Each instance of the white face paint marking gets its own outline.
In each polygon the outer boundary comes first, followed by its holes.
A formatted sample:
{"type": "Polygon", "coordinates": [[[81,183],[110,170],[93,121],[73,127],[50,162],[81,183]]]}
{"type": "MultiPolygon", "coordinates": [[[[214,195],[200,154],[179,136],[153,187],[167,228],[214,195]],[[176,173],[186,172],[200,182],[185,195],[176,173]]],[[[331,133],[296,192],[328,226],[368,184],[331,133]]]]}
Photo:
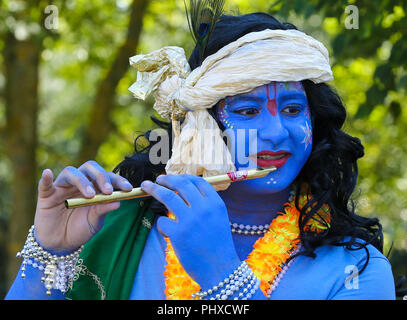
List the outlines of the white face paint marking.
{"type": "Polygon", "coordinates": [[[278,182],[273,179],[275,178],[270,178],[269,181],[265,182],[268,184],[272,183],[275,184],[278,182]]]}
{"type": "Polygon", "coordinates": [[[305,134],[305,136],[302,142],[301,143],[305,144],[304,150],[306,150],[308,146],[311,142],[312,132],[309,127],[308,124],[308,122],[306,122],[306,127],[302,126],[301,127],[305,134]]]}

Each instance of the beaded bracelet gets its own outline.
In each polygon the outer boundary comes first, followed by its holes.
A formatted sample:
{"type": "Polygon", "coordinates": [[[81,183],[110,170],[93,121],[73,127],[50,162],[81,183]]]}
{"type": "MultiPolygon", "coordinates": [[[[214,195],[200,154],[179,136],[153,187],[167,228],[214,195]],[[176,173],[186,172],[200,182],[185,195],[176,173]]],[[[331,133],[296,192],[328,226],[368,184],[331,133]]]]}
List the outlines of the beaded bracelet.
{"type": "Polygon", "coordinates": [[[23,258],[21,278],[25,278],[25,272],[27,264],[42,271],[44,269],[44,275],[41,279],[45,286],[47,295],[51,295],[51,289],[57,289],[64,293],[68,290],[73,279],[75,267],[79,255],[83,248],[83,245],[76,251],[68,255],[62,256],[53,255],[45,250],[36,242],[34,234],[34,226],[32,226],[29,231],[26,242],[22,250],[15,255],[19,258],[23,258]]]}
{"type": "Polygon", "coordinates": [[[226,300],[231,296],[245,284],[246,284],[253,275],[251,271],[246,264],[242,269],[241,272],[239,272],[233,276],[232,278],[226,278],[223,282],[227,283],[226,287],[220,291],[220,295],[219,293],[214,296],[216,297],[211,297],[210,300],[226,300]]]}
{"type": "MultiPolygon", "coordinates": [[[[242,300],[247,300],[251,298],[255,293],[260,286],[260,280],[257,278],[253,278],[246,288],[243,289],[243,293],[247,293],[245,297],[242,298],[242,300]]],[[[238,300],[238,297],[236,297],[235,300],[238,300]]],[[[240,298],[240,293],[239,296],[240,298]]]]}
{"type": "MultiPolygon", "coordinates": [[[[210,289],[206,291],[200,291],[191,295],[192,298],[197,298],[201,299],[206,297],[211,294],[218,291],[218,289],[223,287],[225,283],[229,283],[229,281],[233,279],[234,280],[238,277],[239,277],[243,274],[242,271],[245,271],[248,266],[247,265],[245,261],[243,261],[239,267],[230,275],[217,285],[214,286],[210,289]]],[[[220,295],[215,296],[219,299],[220,295]]]]}
{"type": "MultiPolygon", "coordinates": [[[[209,300],[226,300],[235,293],[233,292],[239,290],[236,297],[234,297],[234,300],[238,300],[240,299],[245,300],[250,299],[259,287],[260,281],[254,274],[251,269],[247,265],[246,271],[237,279],[235,289],[234,291],[227,291],[226,289],[226,294],[219,296],[219,294],[216,295],[214,299],[213,297],[209,300]]],[[[222,294],[223,289],[220,293],[222,294]]]]}
{"type": "Polygon", "coordinates": [[[212,300],[225,300],[234,295],[236,291],[240,290],[245,284],[247,286],[243,290],[243,292],[239,292],[237,296],[233,299],[237,300],[240,298],[247,299],[251,297],[259,287],[260,282],[255,276],[252,270],[250,269],[244,260],[239,267],[231,274],[221,282],[210,289],[206,291],[202,291],[192,294],[192,299],[197,297],[201,299],[205,298],[213,294],[216,294],[209,299],[212,300]],[[225,288],[220,290],[220,293],[216,293],[219,289],[225,286],[225,288]],[[246,295],[244,298],[244,293],[246,295]]]}

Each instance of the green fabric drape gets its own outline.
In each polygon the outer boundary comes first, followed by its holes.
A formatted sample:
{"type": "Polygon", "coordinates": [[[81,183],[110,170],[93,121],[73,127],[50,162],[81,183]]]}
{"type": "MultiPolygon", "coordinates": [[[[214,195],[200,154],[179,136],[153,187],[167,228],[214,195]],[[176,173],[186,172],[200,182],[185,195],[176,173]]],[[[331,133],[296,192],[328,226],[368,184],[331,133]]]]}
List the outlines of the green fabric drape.
{"type": "Polygon", "coordinates": [[[73,283],[73,287],[67,293],[66,298],[78,300],[97,300],[101,299],[118,300],[126,300],[129,298],[137,269],[147,238],[149,232],[154,222],[154,213],[149,210],[150,199],[132,199],[123,201],[122,200],[120,208],[107,214],[103,228],[87,243],[86,243],[77,263],[78,277],[73,283]]]}

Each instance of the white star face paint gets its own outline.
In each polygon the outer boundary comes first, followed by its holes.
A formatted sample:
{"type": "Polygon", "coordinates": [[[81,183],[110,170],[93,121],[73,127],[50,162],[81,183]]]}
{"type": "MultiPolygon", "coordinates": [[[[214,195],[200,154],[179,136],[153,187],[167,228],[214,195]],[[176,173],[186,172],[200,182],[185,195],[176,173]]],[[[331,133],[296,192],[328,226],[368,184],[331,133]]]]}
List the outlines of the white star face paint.
{"type": "Polygon", "coordinates": [[[310,128],[309,127],[308,122],[305,122],[306,126],[301,126],[302,130],[303,130],[305,135],[303,141],[301,142],[305,145],[304,150],[306,150],[308,146],[308,145],[312,143],[312,132],[310,128]]]}

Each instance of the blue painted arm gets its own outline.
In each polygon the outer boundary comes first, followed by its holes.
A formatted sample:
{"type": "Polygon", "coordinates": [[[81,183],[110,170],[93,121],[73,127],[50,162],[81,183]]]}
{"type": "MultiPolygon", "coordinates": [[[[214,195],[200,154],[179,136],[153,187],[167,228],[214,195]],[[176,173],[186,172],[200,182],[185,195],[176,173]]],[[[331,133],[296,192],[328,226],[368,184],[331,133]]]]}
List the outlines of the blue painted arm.
{"type": "Polygon", "coordinates": [[[7,300],[65,300],[65,295],[60,292],[59,290],[51,289],[51,294],[49,297],[46,293],[46,289],[43,282],[42,283],[40,278],[44,276],[44,271],[37,269],[27,263],[25,273],[26,274],[25,279],[21,277],[22,272],[21,267],[16,277],[5,298],[7,300]]]}

